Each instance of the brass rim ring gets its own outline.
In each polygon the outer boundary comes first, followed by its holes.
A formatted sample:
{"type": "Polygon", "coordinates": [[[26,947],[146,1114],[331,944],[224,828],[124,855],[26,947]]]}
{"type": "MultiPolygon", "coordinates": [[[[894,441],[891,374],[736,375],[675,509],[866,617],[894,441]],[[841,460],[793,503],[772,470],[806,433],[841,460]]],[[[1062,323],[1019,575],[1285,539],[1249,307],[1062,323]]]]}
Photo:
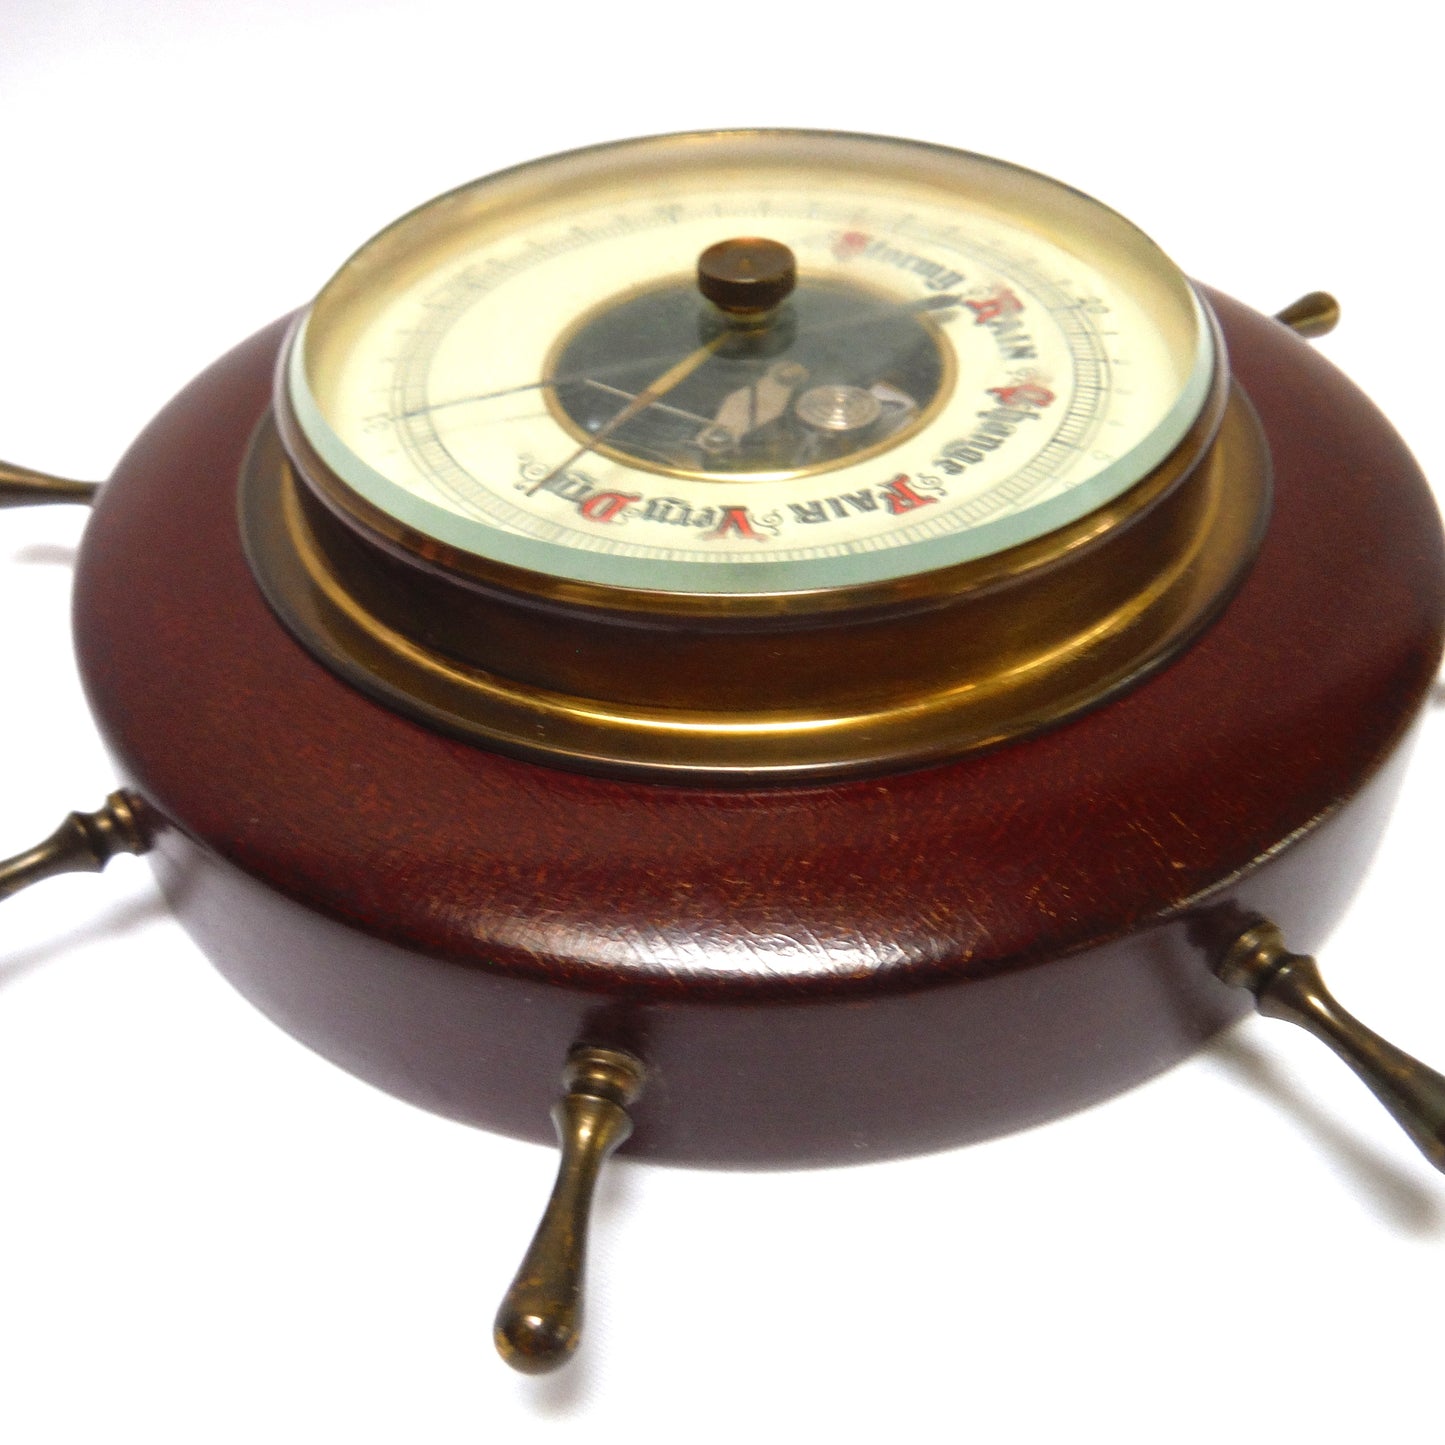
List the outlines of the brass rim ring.
{"type": "Polygon", "coordinates": [[[521,682],[459,662],[404,635],[361,605],[339,581],[301,508],[297,479],[269,414],[253,439],[240,484],[241,529],[250,565],[272,609],[308,651],[332,671],[381,703],[452,735],[521,758],[594,773],[647,777],[678,783],[754,785],[888,772],[935,763],[1053,726],[1141,682],[1186,647],[1222,609],[1254,559],[1269,510],[1270,472],[1266,442],[1253,408],[1233,387],[1218,431],[1188,484],[1199,489],[1198,521],[1186,543],[1121,608],[1089,617],[1076,633],[1027,662],[990,675],[961,675],[871,707],[814,707],[735,713],[629,704],[571,695],[521,682]]]}

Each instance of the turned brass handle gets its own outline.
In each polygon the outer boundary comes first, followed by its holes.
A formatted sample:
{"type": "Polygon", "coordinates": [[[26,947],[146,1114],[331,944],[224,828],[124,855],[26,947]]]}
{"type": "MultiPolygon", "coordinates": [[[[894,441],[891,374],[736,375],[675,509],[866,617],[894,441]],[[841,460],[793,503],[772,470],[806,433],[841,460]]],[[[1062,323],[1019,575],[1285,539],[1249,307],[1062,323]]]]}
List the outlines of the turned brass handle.
{"type": "MultiPolygon", "coordinates": [[[[57,830],[39,844],[11,858],[0,860],[0,900],[36,882],[68,872],[101,871],[117,853],[144,853],[150,844],[141,816],[140,801],[125,791],[112,792],[101,809],[91,813],[71,812],[57,830]]],[[[99,484],[80,482],[54,476],[0,461],[0,507],[63,502],[91,503],[99,491],[99,484]]]]}
{"type": "Polygon", "coordinates": [[[141,817],[140,801],[126,791],[111,793],[104,806],[93,813],[72,812],[50,836],[33,847],[0,863],[0,900],[38,881],[70,872],[100,872],[113,857],[123,853],[142,854],[149,848],[149,838],[141,817]]]}
{"type": "Polygon", "coordinates": [[[1223,982],[1253,991],[1260,1014],[1293,1022],[1329,1046],[1367,1085],[1435,1168],[1445,1171],[1445,1077],[1375,1034],[1341,1007],[1328,990],[1312,957],[1295,954],[1286,949],[1280,929],[1270,922],[1258,922],[1238,937],[1215,967],[1223,982]]]}
{"type": "Polygon", "coordinates": [[[1341,309],[1337,300],[1327,292],[1313,291],[1299,298],[1275,314],[1274,319],[1287,326],[1303,338],[1314,339],[1329,334],[1339,322],[1341,309]]]}
{"type": "Polygon", "coordinates": [[[62,478],[0,461],[0,507],[20,506],[53,503],[92,503],[101,488],[99,484],[62,478]]]}
{"type": "Polygon", "coordinates": [[[552,1111],[563,1150],[558,1176],[539,1227],[496,1317],[493,1340],[504,1361],[525,1373],[545,1373],[565,1363],[578,1346],[582,1324],[586,1245],[591,1203],[600,1168],[610,1154],[632,1133],[632,1123],[626,1108],[639,1097],[645,1077],[642,1064],[630,1054],[610,1049],[578,1046],[569,1056],[562,1078],[567,1091],[552,1111]]]}

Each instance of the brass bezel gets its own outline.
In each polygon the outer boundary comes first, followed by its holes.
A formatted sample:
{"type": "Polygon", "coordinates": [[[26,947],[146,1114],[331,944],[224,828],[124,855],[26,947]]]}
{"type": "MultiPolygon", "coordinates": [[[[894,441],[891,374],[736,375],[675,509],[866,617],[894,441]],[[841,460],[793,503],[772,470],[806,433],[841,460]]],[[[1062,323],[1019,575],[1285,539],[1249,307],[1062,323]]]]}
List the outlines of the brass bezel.
{"type": "Polygon", "coordinates": [[[441,556],[421,565],[411,548],[361,531],[289,457],[281,439],[305,453],[283,417],[266,420],[254,442],[241,478],[242,527],[252,568],[277,615],[316,657],[365,692],[434,727],[513,755],[583,770],[693,783],[756,784],[888,771],[942,761],[1055,725],[1135,684],[1186,647],[1219,611],[1252,561],[1266,523],[1270,491],[1268,450],[1252,407],[1221,373],[1202,415],[1174,455],[1116,502],[1047,538],[962,566],[840,593],[776,596],[761,614],[756,599],[643,594],[616,599],[609,590],[489,565],[459,577],[441,556]]]}
{"type": "Polygon", "coordinates": [[[927,605],[967,592],[980,593],[1000,587],[1127,525],[1130,518],[1147,510],[1192,468],[1219,428],[1229,387],[1222,340],[1215,332],[1216,355],[1220,356],[1210,393],[1196,420],[1168,458],[1119,497],[1074,522],[1018,546],[952,566],[846,586],[779,592],[686,592],[608,585],[525,569],[452,546],[402,523],[358,494],[328,467],[312,447],[288,406],[284,388],[279,389],[274,418],[282,446],[308,488],[343,526],[395,560],[461,581],[475,589],[528,598],[542,606],[649,617],[665,623],[684,618],[702,628],[724,623],[867,613],[906,604],[927,605]]]}
{"type": "MultiPolygon", "coordinates": [[[[296,336],[277,380],[275,412],[258,433],[241,478],[242,529],[253,570],[276,613],[314,655],[353,684],[401,712],[490,748],[563,766],[682,782],[782,782],[925,765],[1048,728],[1134,684],[1184,649],[1221,608],[1255,556],[1269,510],[1269,454],[1250,405],[1230,382],[1222,343],[1207,309],[1148,239],[1114,216],[1107,234],[1121,264],[1139,271],[1139,304],[1163,304],[1176,343],[1186,314],[1203,318],[1191,374],[1155,447],[1173,449],[1126,490],[1079,516],[1096,497],[1081,490],[1067,522],[1011,548],[952,562],[968,550],[917,552],[913,571],[858,570],[846,585],[799,585],[796,578],[830,578],[828,569],[778,569],[773,590],[717,585],[698,576],[555,566],[545,547],[469,551],[420,530],[422,512],[382,510],[389,494],[346,475],[344,443],[330,466],[318,452],[335,442],[314,411],[296,336]]],[[[481,221],[483,205],[539,204],[567,178],[639,194],[659,177],[727,168],[760,143],[769,173],[812,172],[832,154],[855,161],[862,194],[906,183],[923,193],[968,182],[971,202],[1006,218],[1020,207],[1060,242],[1112,214],[1067,188],[995,162],[875,138],[769,132],[662,138],[561,157],[452,193],[389,229],[345,265],[318,299],[321,374],[345,349],[378,277],[423,264],[410,243],[418,230],[429,267],[481,221]]]]}

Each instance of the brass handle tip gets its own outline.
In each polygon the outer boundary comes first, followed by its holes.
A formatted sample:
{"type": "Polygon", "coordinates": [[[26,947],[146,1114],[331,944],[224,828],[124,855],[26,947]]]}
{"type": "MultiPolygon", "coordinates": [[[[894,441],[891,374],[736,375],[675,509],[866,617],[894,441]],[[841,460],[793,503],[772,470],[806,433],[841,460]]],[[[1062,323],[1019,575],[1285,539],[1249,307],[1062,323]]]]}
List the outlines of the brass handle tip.
{"type": "Polygon", "coordinates": [[[1306,339],[1314,339],[1328,334],[1334,330],[1340,319],[1341,309],[1338,301],[1327,292],[1313,291],[1301,297],[1277,313],[1274,318],[1306,339]]]}
{"type": "Polygon", "coordinates": [[[500,1356],[509,1366],[523,1374],[536,1375],[550,1373],[569,1361],[580,1339],[573,1319],[548,1318],[534,1313],[514,1314],[504,1305],[494,1326],[494,1342],[500,1356]]]}

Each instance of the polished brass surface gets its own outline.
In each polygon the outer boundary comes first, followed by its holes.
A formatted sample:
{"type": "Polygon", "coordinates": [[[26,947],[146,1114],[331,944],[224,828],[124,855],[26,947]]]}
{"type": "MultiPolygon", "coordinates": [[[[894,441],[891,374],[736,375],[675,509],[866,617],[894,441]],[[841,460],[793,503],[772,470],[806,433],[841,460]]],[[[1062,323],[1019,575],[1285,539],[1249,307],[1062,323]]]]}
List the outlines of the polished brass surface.
{"type": "Polygon", "coordinates": [[[698,289],[704,297],[726,313],[741,317],[761,316],[779,306],[793,291],[797,278],[796,258],[790,248],[774,240],[758,237],[743,237],[720,241],[706,248],[699,257],[697,265],[698,289]]]}
{"type": "Polygon", "coordinates": [[[311,652],[365,692],[436,727],[517,754],[592,771],[653,774],[681,781],[746,783],[878,771],[943,759],[1053,725],[1132,684],[1182,649],[1221,608],[1252,559],[1269,509],[1268,459],[1257,421],[1244,398],[1222,384],[1173,458],[1113,504],[1038,541],[956,568],[824,593],[706,597],[616,591],[491,566],[484,580],[398,560],[398,548],[377,546],[298,480],[274,430],[260,432],[242,479],[242,523],[252,567],[274,609],[311,652]]]}
{"type": "MultiPolygon", "coordinates": [[[[274,428],[261,431],[242,475],[242,522],[250,564],[275,612],[312,653],[355,686],[430,725],[509,753],[585,770],[748,785],[921,766],[1052,726],[1136,683],[1186,647],[1221,609],[1254,558],[1269,509],[1269,457],[1249,402],[1234,389],[1209,309],[1150,243],[1091,201],[1025,172],[957,154],[851,138],[754,132],[653,139],[641,146],[573,154],[466,189],[392,227],[337,273],[294,334],[276,392],[274,428]],[[863,544],[846,558],[858,568],[769,570],[771,591],[717,568],[687,591],[675,577],[640,566],[595,570],[541,560],[528,568],[498,556],[558,558],[560,553],[466,547],[427,533],[408,507],[393,515],[363,479],[353,445],[325,419],[352,415],[343,378],[359,337],[373,335],[391,274],[432,274],[466,250],[562,194],[613,196],[621,173],[631,194],[656,175],[693,197],[700,187],[730,198],[741,175],[814,180],[840,165],[869,193],[951,195],[976,171],[989,213],[1025,218],[1029,233],[1099,251],[1151,318],[1183,377],[1173,425],[1189,426],[1171,454],[1145,475],[1119,461],[1133,485],[1085,516],[990,556],[950,563],[942,533],[892,566],[862,566],[863,544]],[[852,575],[873,580],[817,586],[808,580],[852,575]]],[[[698,288],[743,316],[708,315],[629,379],[620,412],[570,418],[575,451],[555,464],[524,457],[523,492],[546,487],[587,452],[625,455],[618,429],[687,383],[717,349],[779,330],[827,283],[806,276],[786,306],[775,302],[797,279],[789,248],[760,237],[731,237],[699,258],[698,288]],[[764,298],[744,295],[760,276],[764,298]]],[[[555,352],[639,300],[631,293],[596,298],[522,389],[555,390],[574,376],[555,352]]],[[[920,408],[955,391],[948,345],[920,408]]],[[[839,402],[822,397],[812,411],[819,447],[839,402]]],[[[690,400],[688,417],[705,428],[716,410],[690,400]]]]}
{"type": "Polygon", "coordinates": [[[1259,922],[1240,935],[1215,967],[1224,983],[1252,991],[1260,1014],[1293,1022],[1326,1044],[1355,1071],[1406,1132],[1432,1165],[1445,1172],[1445,1077],[1378,1036],[1343,1009],[1327,990],[1313,958],[1292,953],[1285,946],[1281,930],[1270,922],[1259,922]]]}
{"type": "Polygon", "coordinates": [[[632,1123],[626,1109],[640,1096],[645,1076],[642,1064],[630,1054],[610,1049],[580,1046],[571,1052],[562,1076],[567,1092],[552,1111],[563,1149],[557,1179],[539,1227],[497,1315],[494,1327],[495,1344],[504,1361],[526,1374],[546,1373],[565,1363],[578,1346],[582,1326],[586,1244],[591,1203],[600,1168],[610,1154],[632,1133],[632,1123]]]}
{"type": "Polygon", "coordinates": [[[102,808],[92,813],[72,812],[52,835],[27,851],[0,862],[0,900],[36,882],[70,872],[100,872],[113,857],[122,853],[142,854],[151,846],[140,812],[139,801],[123,790],[111,794],[102,808]]]}
{"type": "Polygon", "coordinates": [[[1330,333],[1339,322],[1341,311],[1338,301],[1331,294],[1321,291],[1315,291],[1306,294],[1276,313],[1274,319],[1284,324],[1306,339],[1314,339],[1330,333]]]}
{"type": "Polygon", "coordinates": [[[59,477],[0,461],[0,507],[9,507],[61,503],[91,504],[100,490],[100,485],[59,477]]]}

